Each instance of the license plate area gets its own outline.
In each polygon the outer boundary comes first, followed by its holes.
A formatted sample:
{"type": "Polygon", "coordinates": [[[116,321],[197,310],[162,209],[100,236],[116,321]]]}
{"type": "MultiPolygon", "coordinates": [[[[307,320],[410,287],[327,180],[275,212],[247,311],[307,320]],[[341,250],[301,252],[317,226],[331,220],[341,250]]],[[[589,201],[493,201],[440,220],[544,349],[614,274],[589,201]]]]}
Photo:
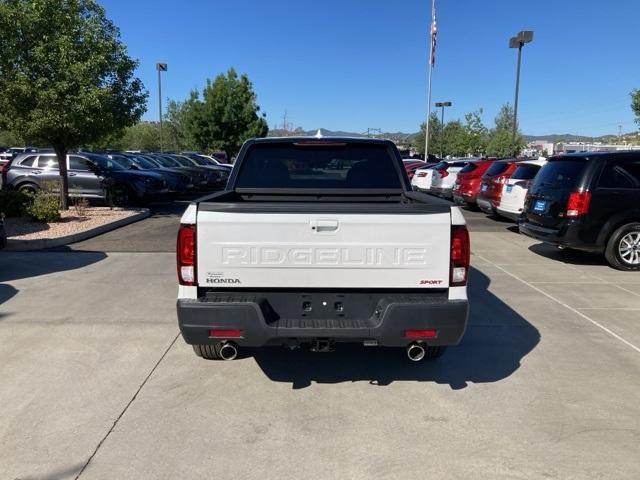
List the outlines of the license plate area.
{"type": "Polygon", "coordinates": [[[547,205],[547,201],[545,200],[535,200],[533,204],[533,211],[537,213],[542,213],[546,211],[547,205]]]}
{"type": "Polygon", "coordinates": [[[482,184],[481,187],[481,191],[484,192],[487,190],[488,186],[487,184],[482,184]]]}
{"type": "Polygon", "coordinates": [[[513,185],[507,185],[506,187],[506,191],[507,193],[511,193],[513,189],[513,185]]]}

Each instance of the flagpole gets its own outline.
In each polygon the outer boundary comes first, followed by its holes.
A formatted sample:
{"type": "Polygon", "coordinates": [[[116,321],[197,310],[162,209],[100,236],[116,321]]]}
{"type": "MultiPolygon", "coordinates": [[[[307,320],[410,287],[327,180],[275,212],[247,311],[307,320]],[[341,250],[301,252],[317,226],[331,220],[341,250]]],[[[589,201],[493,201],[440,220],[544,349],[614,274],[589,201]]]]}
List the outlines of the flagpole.
{"type": "Polygon", "coordinates": [[[429,38],[430,48],[430,52],[428,64],[429,64],[428,79],[427,110],[427,114],[425,136],[425,161],[428,161],[429,142],[430,138],[429,131],[432,94],[432,81],[433,59],[433,23],[435,8],[435,0],[432,0],[432,14],[429,32],[430,32],[429,38]]]}

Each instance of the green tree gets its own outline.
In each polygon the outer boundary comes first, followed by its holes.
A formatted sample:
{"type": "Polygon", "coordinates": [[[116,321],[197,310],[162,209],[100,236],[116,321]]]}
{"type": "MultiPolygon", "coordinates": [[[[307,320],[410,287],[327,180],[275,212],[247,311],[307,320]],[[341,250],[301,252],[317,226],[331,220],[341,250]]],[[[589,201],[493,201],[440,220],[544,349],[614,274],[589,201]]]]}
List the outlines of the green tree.
{"type": "Polygon", "coordinates": [[[505,157],[509,157],[517,155],[524,147],[525,141],[516,125],[516,132],[515,143],[513,140],[513,128],[514,112],[512,107],[508,103],[503,105],[495,119],[495,126],[490,132],[486,152],[488,156],[505,157]]]}
{"type": "Polygon", "coordinates": [[[640,89],[635,89],[630,93],[631,99],[631,108],[635,116],[635,122],[640,125],[640,89]]]}
{"type": "MultiPolygon", "coordinates": [[[[442,126],[439,118],[436,112],[432,112],[430,115],[430,121],[429,126],[430,134],[429,153],[435,155],[440,155],[441,150],[442,126]]],[[[413,137],[412,145],[420,154],[424,154],[425,150],[425,138],[426,122],[423,122],[420,127],[420,131],[413,137]]]]}
{"type": "Polygon", "coordinates": [[[457,157],[462,156],[466,156],[467,153],[466,148],[466,135],[464,127],[459,120],[454,120],[447,122],[442,133],[441,143],[441,151],[437,154],[444,156],[449,155],[457,157]]]}
{"type": "Polygon", "coordinates": [[[147,94],[140,80],[133,76],[137,63],[128,56],[125,45],[120,41],[118,28],[106,17],[104,9],[93,0],[0,0],[0,128],[5,128],[28,141],[44,142],[52,146],[57,154],[61,179],[61,208],[67,209],[68,184],[66,170],[66,155],[69,149],[94,142],[137,122],[145,111],[147,94]]]}
{"type": "Polygon", "coordinates": [[[476,156],[483,155],[486,151],[488,139],[488,130],[481,120],[482,109],[465,114],[464,133],[464,149],[467,154],[476,156]]]}
{"type": "Polygon", "coordinates": [[[193,91],[190,98],[185,103],[184,121],[187,137],[192,138],[197,149],[204,151],[223,150],[230,156],[236,155],[242,145],[247,138],[267,136],[268,130],[268,125],[263,115],[259,115],[260,108],[256,102],[256,96],[253,87],[246,74],[239,76],[234,69],[230,68],[227,73],[218,75],[213,81],[209,80],[201,95],[197,91],[193,91]]]}
{"type": "Polygon", "coordinates": [[[14,146],[19,146],[24,143],[18,136],[11,132],[7,131],[0,131],[0,145],[9,147],[14,146]]]}
{"type": "Polygon", "coordinates": [[[124,134],[118,143],[118,148],[124,150],[158,151],[160,148],[160,133],[159,124],[146,122],[144,122],[128,127],[124,132],[124,134]]]}
{"type": "Polygon", "coordinates": [[[195,143],[187,128],[187,117],[189,113],[186,103],[169,99],[163,125],[163,135],[164,143],[167,149],[182,151],[196,149],[195,143]]]}

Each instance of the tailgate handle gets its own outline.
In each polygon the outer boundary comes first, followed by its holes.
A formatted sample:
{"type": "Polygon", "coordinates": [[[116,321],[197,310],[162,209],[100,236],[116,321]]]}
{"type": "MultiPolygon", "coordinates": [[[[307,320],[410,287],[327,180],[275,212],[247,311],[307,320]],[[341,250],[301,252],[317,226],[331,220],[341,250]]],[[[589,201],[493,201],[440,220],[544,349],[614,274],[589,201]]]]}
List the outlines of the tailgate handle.
{"type": "Polygon", "coordinates": [[[311,227],[314,231],[319,233],[324,232],[335,232],[338,228],[339,224],[337,220],[315,220],[311,222],[311,227]]]}

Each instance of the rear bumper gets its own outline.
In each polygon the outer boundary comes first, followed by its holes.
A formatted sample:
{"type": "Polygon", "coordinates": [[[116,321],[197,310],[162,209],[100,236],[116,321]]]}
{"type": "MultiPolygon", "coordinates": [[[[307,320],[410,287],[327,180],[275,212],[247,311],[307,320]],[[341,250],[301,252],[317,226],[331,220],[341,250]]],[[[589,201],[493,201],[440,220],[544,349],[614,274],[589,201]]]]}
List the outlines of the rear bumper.
{"type": "Polygon", "coordinates": [[[453,190],[453,198],[457,205],[475,205],[477,202],[477,194],[472,194],[466,193],[460,190],[453,190]]]}
{"type": "Polygon", "coordinates": [[[179,299],[177,305],[178,322],[184,340],[189,344],[215,344],[225,340],[232,340],[240,346],[255,347],[310,341],[320,338],[343,342],[361,342],[365,340],[375,340],[381,346],[406,346],[419,338],[405,338],[404,333],[406,329],[437,329],[437,337],[422,340],[429,346],[444,346],[458,344],[466,329],[468,314],[468,300],[452,300],[427,294],[401,293],[375,295],[371,304],[372,294],[343,294],[338,297],[331,293],[307,294],[300,292],[279,293],[277,298],[270,298],[268,293],[220,293],[197,299],[179,299]],[[291,311],[301,307],[303,299],[310,298],[319,307],[323,294],[327,299],[328,306],[334,305],[335,298],[339,298],[347,305],[346,312],[352,309],[359,311],[351,319],[347,312],[342,315],[319,315],[320,318],[304,317],[301,312],[294,316],[291,311]],[[208,332],[213,329],[241,329],[241,338],[211,337],[208,332]],[[369,308],[353,304],[360,301],[359,295],[365,295],[371,306],[369,316],[361,314],[369,308]],[[281,315],[273,308],[290,302],[281,315]]]}
{"type": "Polygon", "coordinates": [[[496,212],[501,216],[512,220],[516,222],[520,219],[521,219],[523,215],[522,212],[516,212],[497,207],[496,212]]]}
{"type": "Polygon", "coordinates": [[[478,197],[476,202],[478,207],[485,213],[490,214],[496,213],[495,212],[495,208],[493,202],[490,200],[482,197],[478,197]]]}
{"type": "Polygon", "coordinates": [[[434,194],[434,195],[446,198],[452,198],[452,196],[453,188],[432,187],[430,191],[430,193],[434,194]]]}
{"type": "Polygon", "coordinates": [[[571,248],[578,250],[593,252],[602,252],[605,247],[592,243],[587,243],[580,238],[580,223],[576,221],[567,221],[561,224],[559,228],[547,228],[524,221],[519,224],[520,233],[552,245],[571,248]]]}

